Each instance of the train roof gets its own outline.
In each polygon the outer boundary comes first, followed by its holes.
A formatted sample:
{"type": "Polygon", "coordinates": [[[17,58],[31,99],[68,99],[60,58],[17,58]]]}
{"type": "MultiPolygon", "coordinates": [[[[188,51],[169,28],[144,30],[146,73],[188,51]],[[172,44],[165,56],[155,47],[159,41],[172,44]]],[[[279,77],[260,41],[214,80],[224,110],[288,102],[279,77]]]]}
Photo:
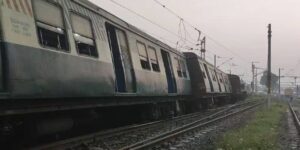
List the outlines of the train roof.
{"type": "Polygon", "coordinates": [[[72,1],[76,2],[84,7],[85,7],[94,12],[99,14],[104,17],[108,20],[113,22],[122,27],[128,30],[145,38],[146,38],[152,42],[161,46],[167,50],[168,50],[183,56],[183,53],[179,51],[165,43],[152,36],[138,28],[130,24],[118,17],[103,9],[97,5],[92,2],[91,2],[88,0],[74,0],[72,1]]]}

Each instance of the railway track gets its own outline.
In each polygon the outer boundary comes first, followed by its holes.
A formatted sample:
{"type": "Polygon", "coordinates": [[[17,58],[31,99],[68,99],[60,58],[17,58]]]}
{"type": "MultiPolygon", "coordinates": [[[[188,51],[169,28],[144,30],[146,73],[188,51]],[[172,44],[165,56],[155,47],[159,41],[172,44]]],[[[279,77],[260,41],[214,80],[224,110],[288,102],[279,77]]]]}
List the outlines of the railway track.
{"type": "Polygon", "coordinates": [[[161,144],[170,141],[174,142],[176,138],[182,135],[202,128],[203,127],[211,125],[227,118],[248,110],[258,106],[263,102],[253,101],[249,101],[241,103],[224,107],[204,113],[195,113],[178,117],[171,119],[153,122],[145,124],[129,126],[107,131],[104,131],[96,133],[78,137],[65,140],[32,148],[37,150],[46,149],[51,149],[55,150],[60,149],[72,149],[76,150],[96,148],[103,150],[112,150],[119,149],[123,150],[130,149],[147,149],[161,144]]]}
{"type": "Polygon", "coordinates": [[[290,111],[291,111],[294,122],[296,127],[298,131],[299,134],[300,132],[300,122],[298,114],[296,112],[292,106],[290,102],[288,103],[289,107],[290,111]]]}
{"type": "Polygon", "coordinates": [[[288,149],[292,149],[291,150],[295,149],[295,150],[300,148],[300,129],[299,114],[297,110],[298,107],[299,109],[299,104],[298,102],[294,102],[293,104],[290,102],[288,102],[289,107],[290,111],[287,118],[288,132],[288,136],[290,140],[289,139],[288,145],[288,149]]]}

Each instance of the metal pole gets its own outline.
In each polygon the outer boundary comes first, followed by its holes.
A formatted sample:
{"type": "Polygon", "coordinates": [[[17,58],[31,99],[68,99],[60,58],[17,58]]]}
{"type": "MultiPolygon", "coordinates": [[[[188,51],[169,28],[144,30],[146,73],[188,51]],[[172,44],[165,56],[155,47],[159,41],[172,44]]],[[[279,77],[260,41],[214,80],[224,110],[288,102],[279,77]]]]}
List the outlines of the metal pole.
{"type": "Polygon", "coordinates": [[[217,59],[215,54],[214,57],[214,67],[216,70],[216,59],[217,59]]]}
{"type": "Polygon", "coordinates": [[[254,92],[254,68],[255,70],[254,62],[252,62],[252,82],[251,86],[252,90],[252,95],[254,92]]]}
{"type": "Polygon", "coordinates": [[[258,89],[258,76],[257,78],[258,75],[258,71],[257,73],[258,69],[256,67],[255,70],[255,93],[257,93],[258,89]]]}
{"type": "Polygon", "coordinates": [[[295,82],[296,94],[297,98],[298,96],[298,88],[297,81],[297,77],[295,77],[295,82]]]}
{"type": "Polygon", "coordinates": [[[279,98],[281,95],[281,80],[280,82],[281,78],[281,69],[279,67],[279,85],[278,90],[279,98]]]}
{"type": "Polygon", "coordinates": [[[296,91],[297,89],[296,94],[297,98],[299,94],[298,93],[299,89],[299,85],[297,85],[296,91]]]}
{"type": "Polygon", "coordinates": [[[268,89],[268,108],[270,108],[271,104],[271,43],[272,33],[271,24],[269,24],[268,27],[268,74],[267,79],[268,83],[267,81],[268,89]]]}

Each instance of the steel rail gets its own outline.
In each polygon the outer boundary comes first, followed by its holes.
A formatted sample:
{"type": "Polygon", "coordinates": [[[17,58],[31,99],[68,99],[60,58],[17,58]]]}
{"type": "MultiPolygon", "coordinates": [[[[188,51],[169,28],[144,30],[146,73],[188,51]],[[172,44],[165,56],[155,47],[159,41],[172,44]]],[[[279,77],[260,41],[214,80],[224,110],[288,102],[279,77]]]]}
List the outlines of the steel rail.
{"type": "Polygon", "coordinates": [[[288,102],[288,103],[290,110],[290,111],[292,114],[295,125],[298,131],[298,134],[300,134],[300,123],[299,118],[292,106],[290,102],[288,102]]]}
{"type": "MultiPolygon", "coordinates": [[[[196,117],[202,114],[203,116],[203,112],[196,112],[198,113],[194,113],[177,117],[170,119],[152,122],[139,125],[134,125],[130,126],[122,127],[115,129],[105,131],[101,131],[99,132],[81,136],[64,140],[43,145],[32,148],[28,148],[31,150],[41,150],[45,149],[49,150],[64,149],[68,149],[76,147],[85,144],[96,142],[106,136],[110,136],[116,134],[120,134],[128,132],[142,128],[146,128],[152,126],[158,125],[166,122],[175,120],[178,121],[194,117],[196,117]]],[[[219,115],[236,107],[249,104],[255,103],[258,101],[254,100],[256,101],[249,101],[229,106],[228,106],[223,109],[218,108],[216,112],[208,116],[201,119],[199,120],[202,121],[214,118],[214,117],[219,115]]]]}
{"type": "Polygon", "coordinates": [[[181,128],[179,128],[170,132],[162,134],[156,137],[140,142],[123,148],[120,150],[132,150],[145,149],[155,146],[153,145],[158,145],[161,143],[168,141],[186,133],[193,131],[197,129],[205,127],[212,124],[223,120],[229,117],[239,114],[243,112],[251,109],[261,105],[265,103],[266,102],[261,102],[247,107],[242,109],[241,110],[226,114],[217,118],[214,118],[206,122],[198,124],[190,125],[185,126],[181,128]]]}

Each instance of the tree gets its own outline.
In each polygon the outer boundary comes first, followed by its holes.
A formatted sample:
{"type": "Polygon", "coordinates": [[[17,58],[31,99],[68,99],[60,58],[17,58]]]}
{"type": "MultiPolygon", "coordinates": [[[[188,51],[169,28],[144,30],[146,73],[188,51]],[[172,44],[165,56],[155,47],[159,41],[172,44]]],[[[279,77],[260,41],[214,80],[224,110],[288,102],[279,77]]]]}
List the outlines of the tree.
{"type": "MultiPolygon", "coordinates": [[[[274,89],[278,88],[278,83],[279,77],[275,74],[271,73],[271,90],[276,90],[274,89]]],[[[267,79],[268,71],[264,71],[263,76],[261,78],[260,83],[261,85],[265,85],[267,88],[267,79]]]]}

